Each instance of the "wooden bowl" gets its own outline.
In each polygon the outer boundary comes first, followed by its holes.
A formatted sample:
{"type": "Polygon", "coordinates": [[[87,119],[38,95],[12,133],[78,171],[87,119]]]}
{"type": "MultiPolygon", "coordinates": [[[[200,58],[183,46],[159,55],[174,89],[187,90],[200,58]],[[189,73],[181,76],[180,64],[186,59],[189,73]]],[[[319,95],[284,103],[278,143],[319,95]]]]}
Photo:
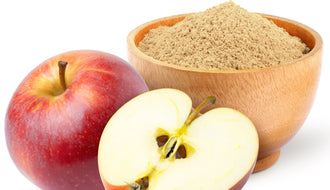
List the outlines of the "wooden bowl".
{"type": "Polygon", "coordinates": [[[188,14],[184,14],[158,19],[144,24],[131,31],[128,36],[128,57],[129,63],[135,67],[145,80],[150,89],[167,88],[172,88],[179,89],[187,93],[192,99],[194,108],[207,97],[211,95],[216,96],[217,100],[216,105],[208,107],[210,109],[217,107],[230,107],[238,110],[248,116],[254,123],[258,131],[260,144],[258,160],[255,167],[254,172],[260,171],[273,165],[279,157],[280,153],[280,148],[290,140],[298,131],[304,122],[310,110],[313,103],[317,88],[321,69],[322,45],[322,38],[318,33],[309,27],[297,22],[287,19],[274,16],[261,14],[264,17],[272,21],[277,25],[285,29],[292,35],[300,38],[312,49],[309,53],[298,59],[286,64],[262,69],[237,70],[233,71],[219,70],[207,70],[183,67],[172,65],[156,60],[151,57],[146,55],[137,48],[138,44],[149,30],[162,25],[170,26],[184,19],[188,14]]]}

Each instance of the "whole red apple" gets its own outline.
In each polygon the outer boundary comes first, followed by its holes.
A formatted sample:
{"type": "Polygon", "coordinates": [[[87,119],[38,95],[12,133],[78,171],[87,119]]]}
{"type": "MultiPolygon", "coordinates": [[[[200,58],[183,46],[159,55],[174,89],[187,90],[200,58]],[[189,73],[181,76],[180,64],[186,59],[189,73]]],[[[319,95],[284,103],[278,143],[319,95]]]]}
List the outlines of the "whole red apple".
{"type": "Polygon", "coordinates": [[[134,97],[149,90],[141,76],[126,62],[118,57],[104,52],[85,50],[79,50],[64,53],[51,58],[38,66],[24,79],[15,92],[8,107],[5,120],[5,127],[6,139],[9,152],[18,169],[31,181],[44,190],[70,190],[74,189],[85,190],[95,190],[104,189],[98,170],[97,157],[99,140],[103,130],[111,116],[124,104],[134,97]]]}

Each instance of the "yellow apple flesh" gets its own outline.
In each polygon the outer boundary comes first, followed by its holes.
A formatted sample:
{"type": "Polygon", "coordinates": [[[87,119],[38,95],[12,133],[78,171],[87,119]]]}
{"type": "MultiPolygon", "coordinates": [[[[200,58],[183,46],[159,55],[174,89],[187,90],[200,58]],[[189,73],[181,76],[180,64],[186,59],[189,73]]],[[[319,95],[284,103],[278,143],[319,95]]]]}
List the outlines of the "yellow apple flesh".
{"type": "Polygon", "coordinates": [[[183,190],[206,189],[210,190],[229,189],[241,189],[252,171],[257,158],[258,150],[258,137],[255,127],[247,117],[235,110],[228,108],[220,108],[214,109],[198,117],[187,124],[192,108],[192,102],[188,95],[178,90],[170,89],[160,89],[145,93],[131,100],[118,110],[110,120],[104,130],[101,137],[98,154],[99,171],[104,185],[106,189],[134,189],[165,190],[179,189],[183,190]],[[159,145],[159,137],[167,137],[164,142],[159,145]],[[144,180],[143,184],[140,179],[144,180]]]}

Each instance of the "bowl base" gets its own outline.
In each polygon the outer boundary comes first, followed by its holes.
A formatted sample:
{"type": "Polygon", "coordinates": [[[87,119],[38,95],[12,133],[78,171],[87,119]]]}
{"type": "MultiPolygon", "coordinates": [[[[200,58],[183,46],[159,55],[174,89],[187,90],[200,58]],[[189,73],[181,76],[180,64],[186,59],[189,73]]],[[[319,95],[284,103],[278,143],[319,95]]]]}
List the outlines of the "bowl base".
{"type": "Polygon", "coordinates": [[[261,171],[265,169],[266,169],[274,164],[278,159],[280,155],[280,150],[277,151],[271,154],[266,157],[257,160],[256,165],[253,172],[254,173],[261,171]]]}

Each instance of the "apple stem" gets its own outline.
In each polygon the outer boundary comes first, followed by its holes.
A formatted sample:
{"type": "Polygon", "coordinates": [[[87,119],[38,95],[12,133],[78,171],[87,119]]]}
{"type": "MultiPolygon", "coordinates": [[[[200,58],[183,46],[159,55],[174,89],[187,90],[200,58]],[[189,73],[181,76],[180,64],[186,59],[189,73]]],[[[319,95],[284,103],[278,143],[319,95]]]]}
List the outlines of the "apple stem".
{"type": "Polygon", "coordinates": [[[210,104],[214,104],[216,100],[217,99],[213,96],[210,96],[208,97],[194,110],[190,113],[187,119],[184,124],[185,127],[186,125],[186,127],[190,125],[193,120],[197,118],[201,110],[206,106],[210,104]]]}
{"type": "Polygon", "coordinates": [[[63,61],[59,61],[58,63],[59,71],[59,75],[60,83],[64,91],[66,90],[67,86],[66,87],[65,74],[66,67],[68,63],[68,62],[63,61]]]}

